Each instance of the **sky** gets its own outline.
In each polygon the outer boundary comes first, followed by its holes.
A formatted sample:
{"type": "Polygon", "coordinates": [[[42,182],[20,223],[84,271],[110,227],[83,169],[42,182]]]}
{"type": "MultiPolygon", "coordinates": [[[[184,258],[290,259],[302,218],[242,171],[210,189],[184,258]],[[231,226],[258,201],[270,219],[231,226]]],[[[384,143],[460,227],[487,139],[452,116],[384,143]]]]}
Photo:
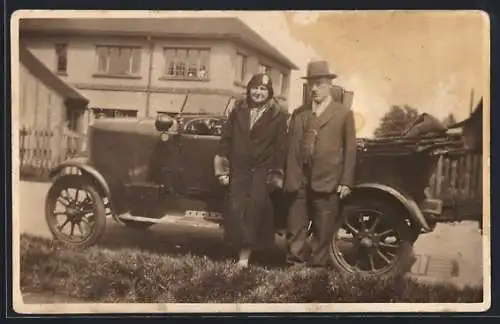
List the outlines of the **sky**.
{"type": "Polygon", "coordinates": [[[348,12],[332,11],[300,11],[276,11],[272,12],[226,12],[221,14],[238,16],[263,37],[292,59],[301,69],[292,73],[289,104],[292,110],[301,104],[302,98],[302,77],[308,61],[315,59],[326,59],[332,71],[340,76],[334,82],[354,92],[353,109],[355,113],[358,136],[371,136],[380,119],[392,105],[407,104],[423,112],[429,112],[441,119],[452,112],[458,120],[466,119],[470,112],[472,91],[475,104],[482,95],[488,95],[489,80],[486,72],[489,67],[489,21],[479,12],[430,12],[352,11],[348,12]]]}
{"type": "Polygon", "coordinates": [[[407,104],[423,112],[431,112],[437,117],[442,118],[453,112],[458,120],[466,119],[470,111],[471,90],[476,103],[482,95],[488,95],[488,76],[485,72],[488,68],[489,54],[487,38],[489,26],[487,18],[480,13],[434,12],[393,13],[392,12],[372,12],[328,13],[326,14],[284,13],[291,36],[297,40],[301,40],[314,49],[315,53],[329,61],[332,70],[339,74],[338,83],[354,91],[353,109],[364,120],[363,127],[357,133],[367,136],[371,135],[380,118],[392,104],[407,104]]]}
{"type": "MultiPolygon", "coordinates": [[[[302,87],[306,66],[310,60],[323,59],[328,61],[332,71],[340,76],[334,82],[355,93],[352,108],[355,113],[358,136],[370,137],[384,114],[394,105],[409,105],[421,112],[429,112],[441,119],[453,112],[458,121],[468,117],[471,107],[471,90],[476,104],[481,96],[489,96],[489,20],[480,11],[414,11],[410,12],[398,11],[166,11],[153,13],[157,17],[194,16],[236,16],[298,65],[300,69],[292,72],[288,109],[293,110],[302,103],[302,87]]],[[[139,12],[129,11],[114,12],[96,12],[107,17],[137,17],[139,12]]],[[[87,16],[96,17],[96,13],[80,11],[78,17],[87,16]]]]}

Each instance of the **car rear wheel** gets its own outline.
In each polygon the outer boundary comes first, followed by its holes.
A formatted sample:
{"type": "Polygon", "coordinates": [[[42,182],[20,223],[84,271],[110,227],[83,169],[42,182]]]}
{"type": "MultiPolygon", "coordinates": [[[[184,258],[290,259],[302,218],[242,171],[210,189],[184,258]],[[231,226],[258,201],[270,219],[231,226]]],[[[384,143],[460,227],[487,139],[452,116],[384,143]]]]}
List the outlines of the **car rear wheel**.
{"type": "Polygon", "coordinates": [[[100,194],[95,186],[84,178],[80,176],[63,176],[55,181],[49,190],[46,201],[45,210],[46,222],[54,238],[72,247],[85,248],[95,245],[105,231],[106,225],[106,212],[104,203],[100,194]]]}
{"type": "Polygon", "coordinates": [[[381,278],[389,278],[399,276],[409,271],[414,261],[413,246],[413,235],[409,225],[402,214],[389,203],[371,200],[354,201],[344,208],[340,220],[336,225],[335,233],[330,246],[330,255],[334,269],[342,275],[381,278]]]}

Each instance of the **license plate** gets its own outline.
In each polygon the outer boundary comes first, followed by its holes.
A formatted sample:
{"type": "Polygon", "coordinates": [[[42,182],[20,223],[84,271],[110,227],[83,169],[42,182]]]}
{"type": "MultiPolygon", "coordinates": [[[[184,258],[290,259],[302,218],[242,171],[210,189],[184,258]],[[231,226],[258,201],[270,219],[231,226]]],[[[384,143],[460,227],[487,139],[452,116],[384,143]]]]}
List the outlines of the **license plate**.
{"type": "Polygon", "coordinates": [[[212,212],[195,210],[186,210],[185,215],[185,217],[200,218],[220,219],[223,217],[221,213],[216,212],[212,212]]]}

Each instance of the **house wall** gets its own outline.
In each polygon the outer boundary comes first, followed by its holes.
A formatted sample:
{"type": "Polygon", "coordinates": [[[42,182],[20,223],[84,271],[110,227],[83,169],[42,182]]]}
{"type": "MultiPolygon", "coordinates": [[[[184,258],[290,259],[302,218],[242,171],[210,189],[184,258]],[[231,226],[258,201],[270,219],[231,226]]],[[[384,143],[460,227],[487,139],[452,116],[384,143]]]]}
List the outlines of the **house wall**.
{"type": "Polygon", "coordinates": [[[152,87],[160,88],[171,87],[175,88],[204,89],[227,89],[231,86],[232,78],[228,72],[228,64],[231,60],[231,46],[230,42],[201,40],[183,41],[178,41],[166,39],[159,39],[154,41],[154,47],[152,75],[152,87]],[[197,48],[210,48],[209,73],[209,78],[205,81],[198,81],[184,80],[180,81],[174,80],[164,79],[165,64],[165,60],[163,52],[164,47],[197,48]]]}
{"type": "Polygon", "coordinates": [[[100,45],[125,45],[145,47],[147,43],[145,39],[110,38],[95,37],[91,38],[87,37],[42,37],[31,37],[23,39],[28,49],[41,61],[50,69],[55,72],[56,57],[55,48],[56,43],[68,43],[67,58],[67,74],[59,74],[64,80],[75,85],[110,86],[116,85],[129,86],[145,86],[147,83],[147,78],[148,60],[143,50],[141,54],[140,65],[140,75],[137,77],[100,77],[97,73],[97,58],[95,46],[100,45]]]}
{"type": "Polygon", "coordinates": [[[48,87],[40,80],[35,77],[24,65],[20,64],[20,96],[19,100],[20,126],[32,128],[49,129],[61,127],[66,117],[66,109],[64,103],[64,99],[56,92],[48,87]]]}
{"type": "MultiPolygon", "coordinates": [[[[277,71],[281,70],[286,75],[290,75],[290,70],[285,67],[248,47],[221,40],[180,40],[168,38],[154,38],[149,40],[144,37],[110,37],[94,36],[61,37],[51,36],[36,37],[30,36],[22,39],[30,51],[54,72],[56,68],[56,62],[55,43],[68,43],[67,58],[67,73],[60,76],[80,90],[90,99],[89,108],[100,108],[134,110],[138,110],[138,117],[153,116],[159,111],[177,111],[182,103],[185,91],[226,95],[243,93],[245,84],[251,76],[258,71],[259,61],[272,67],[272,76],[273,82],[278,76],[277,71]],[[165,60],[163,52],[164,47],[185,47],[210,48],[209,71],[209,76],[207,80],[173,80],[164,78],[165,60]],[[139,46],[141,50],[140,69],[138,75],[131,77],[116,77],[97,75],[97,64],[96,45],[128,45],[139,46]],[[241,52],[249,56],[246,79],[244,83],[235,82],[236,52],[241,52]]],[[[92,122],[93,117],[91,113],[86,117],[87,123],[92,122]]],[[[289,95],[285,91],[282,100],[289,95]]],[[[280,94],[279,88],[275,90],[276,94],[280,94]]],[[[289,77],[285,81],[289,85],[289,77]]]]}
{"type": "MultiPolygon", "coordinates": [[[[20,84],[19,110],[20,122],[20,129],[25,128],[32,131],[37,130],[43,131],[48,130],[52,131],[53,135],[49,143],[52,156],[56,157],[62,155],[62,148],[61,144],[62,138],[62,131],[66,122],[66,106],[64,103],[64,98],[52,89],[46,86],[43,81],[34,76],[23,64],[20,64],[19,72],[20,84]]],[[[29,135],[21,144],[24,149],[32,149],[36,148],[36,135],[29,135]]]]}
{"type": "Polygon", "coordinates": [[[269,66],[271,69],[271,75],[270,75],[273,85],[275,95],[286,101],[289,95],[290,81],[290,76],[291,70],[282,64],[264,55],[263,55],[249,47],[239,44],[232,45],[231,53],[232,58],[233,88],[236,91],[244,91],[246,85],[253,75],[259,72],[259,65],[262,64],[269,66]],[[247,56],[247,63],[246,74],[243,82],[241,82],[234,80],[234,76],[236,73],[236,61],[238,52],[246,56],[247,56]],[[284,76],[282,82],[285,85],[283,91],[279,79],[280,72],[284,76]]]}

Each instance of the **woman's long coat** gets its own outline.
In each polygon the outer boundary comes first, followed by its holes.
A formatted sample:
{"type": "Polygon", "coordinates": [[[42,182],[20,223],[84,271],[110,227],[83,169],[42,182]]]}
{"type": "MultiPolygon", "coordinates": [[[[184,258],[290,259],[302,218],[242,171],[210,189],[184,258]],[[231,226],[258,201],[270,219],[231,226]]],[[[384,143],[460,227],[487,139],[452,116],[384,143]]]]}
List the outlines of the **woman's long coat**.
{"type": "Polygon", "coordinates": [[[227,158],[229,165],[229,205],[225,217],[225,238],[228,243],[238,248],[243,247],[262,248],[274,243],[274,221],[273,206],[270,197],[272,190],[269,184],[270,175],[277,175],[282,178],[286,155],[287,115],[274,100],[250,130],[250,112],[246,101],[240,101],[235,105],[223,127],[218,154],[221,158],[227,158]]]}

